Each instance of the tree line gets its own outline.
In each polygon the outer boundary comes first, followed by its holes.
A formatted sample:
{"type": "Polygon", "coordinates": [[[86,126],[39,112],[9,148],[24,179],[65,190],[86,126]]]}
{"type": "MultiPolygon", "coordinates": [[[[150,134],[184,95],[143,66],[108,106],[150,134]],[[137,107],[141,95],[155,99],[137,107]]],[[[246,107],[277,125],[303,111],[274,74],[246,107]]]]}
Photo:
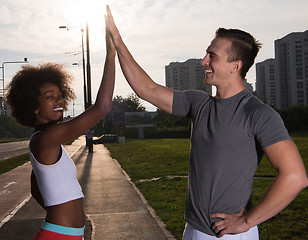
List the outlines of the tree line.
{"type": "Polygon", "coordinates": [[[303,132],[307,133],[308,131],[308,106],[306,105],[297,105],[281,110],[278,110],[281,116],[284,121],[285,125],[289,132],[303,132]]]}
{"type": "Polygon", "coordinates": [[[28,138],[31,134],[33,131],[33,129],[28,127],[24,127],[20,125],[10,116],[3,114],[1,114],[0,117],[0,138],[4,139],[11,138],[28,138]]]}
{"type": "MultiPolygon", "coordinates": [[[[113,99],[113,105],[112,112],[97,124],[93,128],[96,136],[109,133],[116,134],[124,134],[128,138],[138,136],[137,129],[125,129],[125,112],[145,112],[145,108],[136,94],[131,94],[126,97],[116,96],[113,99]]],[[[157,108],[155,120],[156,126],[152,129],[145,129],[145,134],[147,138],[156,138],[185,137],[189,137],[190,133],[190,120],[185,117],[176,117],[158,109],[157,108]]],[[[282,110],[277,110],[281,116],[289,132],[301,132],[308,133],[308,105],[296,105],[282,110]]],[[[32,128],[22,127],[13,119],[9,116],[5,115],[0,115],[0,138],[28,138],[34,130],[32,128]]]]}

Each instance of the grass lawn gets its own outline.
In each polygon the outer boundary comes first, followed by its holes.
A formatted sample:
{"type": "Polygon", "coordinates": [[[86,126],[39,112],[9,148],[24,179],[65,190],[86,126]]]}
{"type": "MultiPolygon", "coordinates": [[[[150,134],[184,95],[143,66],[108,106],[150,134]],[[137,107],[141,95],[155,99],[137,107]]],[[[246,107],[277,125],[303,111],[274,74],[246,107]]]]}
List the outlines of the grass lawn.
{"type": "Polygon", "coordinates": [[[0,138],[0,143],[14,142],[19,141],[29,140],[29,138],[0,138]]]}
{"type": "MultiPolygon", "coordinates": [[[[155,209],[156,213],[164,222],[169,230],[177,239],[181,239],[185,223],[184,214],[188,169],[188,164],[190,145],[190,139],[157,139],[155,140],[131,140],[124,144],[110,144],[106,145],[110,151],[113,158],[117,159],[124,170],[128,173],[135,184],[143,194],[151,206],[155,209]]],[[[290,239],[299,240],[308,239],[308,189],[304,189],[288,207],[279,214],[259,226],[260,235],[260,239],[265,240],[285,240],[290,239]]],[[[266,159],[265,157],[261,162],[257,171],[253,186],[253,202],[255,203],[259,201],[273,180],[276,173],[266,159]]],[[[28,153],[5,160],[0,161],[0,174],[10,170],[30,160],[28,153]]],[[[299,149],[307,171],[308,167],[308,135],[293,135],[293,139],[299,149]]]]}
{"type": "MultiPolygon", "coordinates": [[[[27,153],[19,155],[3,160],[0,160],[0,174],[4,173],[21,165],[27,162],[28,161],[30,161],[29,154],[30,153],[27,153]]],[[[71,141],[67,143],[64,145],[68,145],[72,144],[73,141],[71,141]]]]}
{"type": "Polygon", "coordinates": [[[0,174],[4,173],[23,164],[30,160],[29,158],[29,154],[27,153],[20,155],[7,159],[3,160],[0,161],[0,174]]]}
{"type": "MultiPolygon", "coordinates": [[[[158,139],[154,140],[133,140],[123,144],[106,144],[111,153],[112,157],[118,160],[122,167],[128,174],[143,194],[151,206],[155,209],[156,213],[162,220],[166,224],[167,228],[177,239],[181,239],[185,223],[184,214],[188,169],[188,164],[190,145],[190,139],[158,139]]],[[[304,189],[297,197],[287,208],[273,218],[264,223],[259,226],[260,235],[260,239],[278,240],[289,239],[305,239],[308,235],[308,208],[307,204],[308,194],[308,190],[304,189]]],[[[266,159],[265,157],[261,162],[256,174],[253,187],[253,203],[259,201],[273,180],[276,173],[266,159]]],[[[293,138],[298,147],[304,161],[307,171],[308,163],[308,137],[304,136],[294,136],[293,138]]]]}

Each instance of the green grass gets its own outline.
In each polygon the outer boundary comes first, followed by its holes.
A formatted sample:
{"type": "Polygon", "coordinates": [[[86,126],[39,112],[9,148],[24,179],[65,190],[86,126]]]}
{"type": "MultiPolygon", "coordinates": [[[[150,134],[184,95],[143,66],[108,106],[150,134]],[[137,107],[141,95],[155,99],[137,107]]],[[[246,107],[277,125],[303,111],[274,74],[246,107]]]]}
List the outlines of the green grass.
{"type": "Polygon", "coordinates": [[[143,182],[137,182],[136,185],[140,190],[156,213],[160,218],[166,225],[168,230],[178,239],[182,239],[181,238],[185,224],[184,214],[185,206],[185,201],[187,182],[187,178],[181,178],[177,178],[169,179],[162,179],[157,181],[143,182]]]}
{"type": "MultiPolygon", "coordinates": [[[[308,207],[307,203],[308,195],[308,189],[304,189],[287,208],[272,218],[258,226],[260,234],[260,239],[273,240],[302,240],[307,239],[308,233],[308,207]]],[[[271,185],[273,179],[269,178],[255,178],[253,185],[253,196],[252,200],[254,204],[261,199],[264,194],[266,189],[271,185]]]]}
{"type": "Polygon", "coordinates": [[[29,140],[29,138],[0,138],[0,143],[13,142],[20,141],[29,140]]]}
{"type": "Polygon", "coordinates": [[[189,139],[160,139],[158,140],[143,140],[145,141],[134,140],[124,144],[106,144],[111,151],[113,158],[117,159],[123,168],[129,175],[133,181],[137,181],[141,179],[150,179],[162,176],[171,175],[188,175],[188,161],[187,161],[189,154],[189,139]]]}
{"type": "Polygon", "coordinates": [[[308,135],[307,133],[306,137],[300,135],[298,136],[294,136],[293,139],[298,148],[299,151],[302,158],[303,159],[306,170],[307,172],[308,166],[308,135]]]}
{"type": "Polygon", "coordinates": [[[29,154],[27,153],[25,154],[20,155],[4,160],[0,160],[0,174],[4,173],[13,169],[29,161],[29,154]]]}
{"type": "MultiPolygon", "coordinates": [[[[122,167],[130,176],[133,181],[143,194],[151,206],[155,209],[156,213],[163,221],[166,225],[168,230],[178,239],[181,239],[185,223],[184,214],[186,190],[187,184],[188,164],[190,145],[190,139],[158,139],[154,140],[130,140],[123,144],[108,144],[107,146],[114,158],[118,160],[122,167]],[[155,181],[140,181],[140,180],[157,178],[162,177],[155,181]],[[168,178],[168,176],[177,176],[173,178],[168,178]]],[[[277,215],[259,226],[260,235],[260,239],[267,240],[307,239],[308,233],[308,189],[304,189],[287,208],[277,215]]],[[[273,178],[267,176],[276,176],[275,171],[264,156],[257,171],[253,186],[253,202],[256,203],[260,200],[273,180],[273,178]]],[[[30,160],[28,153],[23,155],[0,161],[0,174],[10,170],[30,160]]],[[[292,136],[302,156],[307,172],[308,166],[308,139],[307,135],[299,135],[292,136]]]]}
{"type": "MultiPolygon", "coordinates": [[[[129,141],[124,144],[110,144],[106,145],[110,151],[113,158],[117,159],[124,170],[128,173],[132,180],[140,190],[158,215],[166,225],[167,229],[178,239],[181,239],[185,223],[184,214],[187,180],[188,179],[180,176],[188,176],[188,164],[190,145],[190,139],[159,139],[157,140],[145,140],[141,141],[137,140],[129,141]],[[159,178],[159,180],[151,181],[139,181],[141,180],[159,178]],[[167,178],[171,175],[178,176],[174,178],[167,178]]],[[[308,235],[308,213],[307,208],[308,190],[304,189],[297,197],[287,208],[277,215],[259,226],[260,235],[260,239],[276,240],[293,239],[305,239],[308,235]]],[[[265,156],[261,162],[257,171],[253,186],[253,202],[256,203],[260,200],[271,183],[276,172],[271,166],[265,156]]],[[[307,170],[308,162],[308,136],[293,136],[294,140],[298,147],[307,170]]]]}
{"type": "MultiPolygon", "coordinates": [[[[13,169],[27,162],[28,161],[30,161],[29,154],[27,153],[24,154],[15,156],[4,160],[0,160],[0,174],[4,173],[13,169]]],[[[72,141],[69,142],[64,145],[70,145],[74,142],[72,141]]]]}

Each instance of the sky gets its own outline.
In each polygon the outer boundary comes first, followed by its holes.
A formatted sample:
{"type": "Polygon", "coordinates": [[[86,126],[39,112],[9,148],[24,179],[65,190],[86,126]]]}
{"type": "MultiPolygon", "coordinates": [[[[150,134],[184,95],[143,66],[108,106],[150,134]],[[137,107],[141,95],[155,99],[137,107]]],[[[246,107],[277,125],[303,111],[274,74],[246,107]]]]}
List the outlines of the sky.
{"type": "MultiPolygon", "coordinates": [[[[203,58],[207,48],[214,36],[216,29],[220,27],[241,29],[250,33],[263,44],[255,62],[261,62],[269,58],[274,58],[274,41],[283,37],[292,32],[302,32],[308,29],[308,0],[295,0],[291,1],[281,0],[150,0],[7,0],[0,0],[0,7],[1,20],[0,25],[0,63],[11,61],[22,61],[27,58],[28,64],[35,65],[50,62],[62,63],[74,77],[73,85],[77,98],[70,106],[67,115],[78,115],[83,109],[83,85],[81,43],[81,26],[85,27],[86,20],[89,26],[89,38],[92,84],[92,101],[94,101],[102,75],[106,51],[105,44],[105,25],[104,18],[106,3],[110,6],[115,21],[125,43],[135,59],[155,82],[165,85],[165,66],[174,61],[183,62],[191,58],[203,58]],[[67,26],[69,30],[58,28],[63,25],[67,26]]],[[[116,59],[116,84],[114,94],[125,97],[134,92],[127,83],[116,59]]],[[[22,64],[4,64],[5,87],[11,79],[20,68],[22,64]]],[[[247,74],[247,81],[255,85],[255,64],[247,74]]],[[[148,111],[155,111],[156,107],[146,102],[141,101],[148,111]]]]}

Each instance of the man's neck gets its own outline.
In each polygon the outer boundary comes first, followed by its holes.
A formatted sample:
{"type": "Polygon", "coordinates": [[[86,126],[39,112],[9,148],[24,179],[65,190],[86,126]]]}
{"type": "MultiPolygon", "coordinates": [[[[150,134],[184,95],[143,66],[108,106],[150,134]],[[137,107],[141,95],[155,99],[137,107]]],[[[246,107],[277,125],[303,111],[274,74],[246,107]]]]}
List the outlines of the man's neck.
{"type": "Polygon", "coordinates": [[[239,82],[227,85],[221,86],[216,86],[217,88],[217,92],[215,98],[220,99],[226,99],[231,97],[235,95],[244,90],[245,90],[245,85],[243,81],[239,82]]]}

